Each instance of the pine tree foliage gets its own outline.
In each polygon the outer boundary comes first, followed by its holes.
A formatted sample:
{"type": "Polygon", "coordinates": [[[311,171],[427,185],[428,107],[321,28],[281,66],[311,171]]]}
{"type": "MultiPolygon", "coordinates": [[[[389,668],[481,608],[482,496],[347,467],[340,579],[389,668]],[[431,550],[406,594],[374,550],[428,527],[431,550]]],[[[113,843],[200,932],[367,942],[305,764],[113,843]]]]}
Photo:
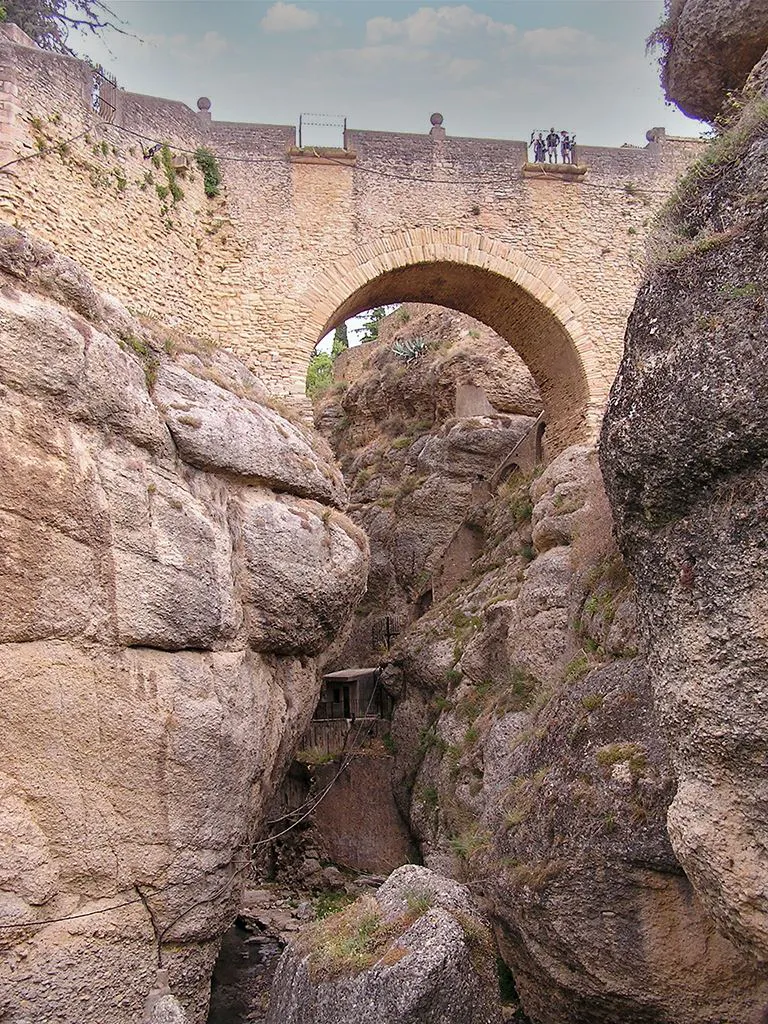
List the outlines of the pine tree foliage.
{"type": "Polygon", "coordinates": [[[337,327],[335,332],[331,350],[331,358],[336,359],[341,352],[347,350],[349,347],[348,332],[346,323],[343,323],[341,326],[337,327]]]}
{"type": "Polygon", "coordinates": [[[306,386],[306,393],[311,399],[327,388],[333,381],[333,360],[329,354],[321,352],[315,354],[311,357],[307,373],[306,386]]]}
{"type": "Polygon", "coordinates": [[[2,20],[16,24],[43,49],[71,56],[80,55],[69,43],[70,32],[81,32],[97,35],[106,29],[124,32],[123,24],[103,0],[5,0],[0,7],[2,20]]]}
{"type": "Polygon", "coordinates": [[[370,310],[368,320],[364,322],[362,329],[363,333],[361,339],[361,343],[368,343],[378,340],[378,335],[380,322],[388,315],[388,310],[386,306],[379,306],[370,310]]]}

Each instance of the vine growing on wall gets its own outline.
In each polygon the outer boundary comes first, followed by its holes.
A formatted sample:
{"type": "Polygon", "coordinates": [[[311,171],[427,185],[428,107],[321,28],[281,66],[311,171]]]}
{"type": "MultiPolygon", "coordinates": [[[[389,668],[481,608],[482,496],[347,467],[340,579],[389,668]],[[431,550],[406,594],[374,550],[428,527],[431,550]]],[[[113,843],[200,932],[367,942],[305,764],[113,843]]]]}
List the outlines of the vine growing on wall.
{"type": "Polygon", "coordinates": [[[209,198],[215,198],[220,194],[221,182],[221,170],[217,159],[214,153],[206,147],[199,147],[195,152],[194,156],[197,164],[203,174],[205,195],[209,198]]]}
{"type": "Polygon", "coordinates": [[[165,172],[168,184],[167,189],[172,198],[175,203],[183,199],[184,193],[178,182],[177,173],[173,163],[173,159],[171,151],[167,144],[162,147],[160,156],[162,165],[165,172]]]}

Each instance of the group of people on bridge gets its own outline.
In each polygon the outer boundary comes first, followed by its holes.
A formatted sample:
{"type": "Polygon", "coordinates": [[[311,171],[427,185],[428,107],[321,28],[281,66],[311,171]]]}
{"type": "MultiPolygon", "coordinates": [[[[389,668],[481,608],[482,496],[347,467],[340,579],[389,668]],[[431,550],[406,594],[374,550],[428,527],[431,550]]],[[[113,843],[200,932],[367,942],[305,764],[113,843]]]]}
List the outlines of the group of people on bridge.
{"type": "Polygon", "coordinates": [[[576,135],[571,136],[566,130],[558,132],[553,127],[545,137],[543,132],[532,132],[530,143],[534,150],[534,163],[558,163],[558,150],[563,164],[573,164],[576,135]]]}

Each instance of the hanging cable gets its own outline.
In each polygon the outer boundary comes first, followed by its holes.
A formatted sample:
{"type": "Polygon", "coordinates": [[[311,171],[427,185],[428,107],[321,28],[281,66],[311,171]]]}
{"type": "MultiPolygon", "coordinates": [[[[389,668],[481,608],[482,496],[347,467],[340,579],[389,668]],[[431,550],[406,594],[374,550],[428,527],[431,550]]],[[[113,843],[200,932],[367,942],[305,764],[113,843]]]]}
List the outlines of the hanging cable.
{"type": "MultiPolygon", "coordinates": [[[[71,921],[107,913],[130,906],[139,905],[174,888],[189,886],[213,875],[230,865],[222,865],[193,877],[157,888],[141,897],[123,901],[112,906],[72,914],[33,921],[12,923],[0,923],[0,930],[15,930],[37,928],[46,925],[71,921]]],[[[253,848],[268,844],[293,830],[314,811],[325,798],[351,762],[359,743],[366,720],[379,686],[378,676],[367,706],[349,751],[336,774],[314,801],[309,809],[287,828],[265,839],[248,844],[253,848]]],[[[196,906],[218,898],[227,886],[231,888],[238,877],[254,865],[250,855],[244,866],[236,871],[218,892],[199,901],[187,910],[164,929],[163,935],[196,906]]],[[[232,859],[236,857],[238,851],[234,851],[232,859]]]]}

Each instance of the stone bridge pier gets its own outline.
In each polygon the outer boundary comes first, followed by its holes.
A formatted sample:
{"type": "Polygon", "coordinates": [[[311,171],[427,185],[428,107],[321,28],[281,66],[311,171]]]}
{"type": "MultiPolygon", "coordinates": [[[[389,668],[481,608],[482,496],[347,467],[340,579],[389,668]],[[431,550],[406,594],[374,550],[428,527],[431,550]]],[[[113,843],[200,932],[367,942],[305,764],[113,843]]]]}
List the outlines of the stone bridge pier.
{"type": "Polygon", "coordinates": [[[43,237],[84,265],[100,285],[134,309],[170,327],[223,344],[248,362],[274,395],[302,399],[309,356],[320,337],[344,319],[375,305],[409,300],[445,305],[472,315],[504,336],[529,366],[541,390],[547,423],[546,448],[550,456],[569,443],[594,436],[622,353],[624,331],[646,260],[644,242],[654,216],[679,174],[701,152],[698,140],[669,139],[661,128],[649,131],[647,144],[616,149],[579,146],[576,165],[556,168],[529,164],[526,144],[514,140],[453,138],[439,115],[425,116],[424,135],[346,130],[343,149],[297,149],[295,126],[217,121],[214,102],[201,98],[196,111],[181,103],[117,89],[114,108],[94,110],[93,71],[81,61],[39,50],[14,27],[0,26],[0,60],[9,100],[0,123],[0,219],[43,237]],[[207,196],[194,153],[202,146],[214,153],[222,170],[219,195],[207,196]],[[165,148],[147,159],[147,150],[159,142],[165,148]]]}

